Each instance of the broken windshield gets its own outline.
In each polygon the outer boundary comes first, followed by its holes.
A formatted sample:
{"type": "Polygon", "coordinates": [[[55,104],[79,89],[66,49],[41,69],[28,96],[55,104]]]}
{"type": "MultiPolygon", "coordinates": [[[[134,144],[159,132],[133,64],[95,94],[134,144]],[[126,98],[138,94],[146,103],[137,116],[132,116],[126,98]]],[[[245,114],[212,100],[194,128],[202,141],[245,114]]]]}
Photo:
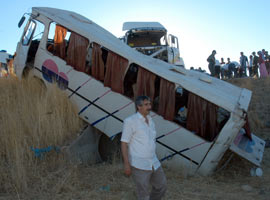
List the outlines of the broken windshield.
{"type": "Polygon", "coordinates": [[[141,30],[139,31],[130,31],[128,34],[127,40],[127,44],[132,47],[139,47],[154,46],[166,45],[165,40],[166,32],[158,30],[151,30],[153,31],[145,30],[141,30]]]}

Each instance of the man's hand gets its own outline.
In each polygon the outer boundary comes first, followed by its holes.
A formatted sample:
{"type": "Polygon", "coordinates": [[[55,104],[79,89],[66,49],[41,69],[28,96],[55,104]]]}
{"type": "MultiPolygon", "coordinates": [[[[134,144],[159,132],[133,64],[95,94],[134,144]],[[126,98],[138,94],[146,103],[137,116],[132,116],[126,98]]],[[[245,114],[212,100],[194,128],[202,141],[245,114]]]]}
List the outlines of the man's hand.
{"type": "Polygon", "coordinates": [[[128,158],[128,144],[124,142],[121,142],[121,147],[122,153],[124,164],[124,172],[126,176],[130,176],[131,174],[131,168],[128,158]]]}
{"type": "Polygon", "coordinates": [[[125,175],[129,177],[131,174],[131,167],[129,163],[125,163],[124,166],[124,171],[125,175]]]}

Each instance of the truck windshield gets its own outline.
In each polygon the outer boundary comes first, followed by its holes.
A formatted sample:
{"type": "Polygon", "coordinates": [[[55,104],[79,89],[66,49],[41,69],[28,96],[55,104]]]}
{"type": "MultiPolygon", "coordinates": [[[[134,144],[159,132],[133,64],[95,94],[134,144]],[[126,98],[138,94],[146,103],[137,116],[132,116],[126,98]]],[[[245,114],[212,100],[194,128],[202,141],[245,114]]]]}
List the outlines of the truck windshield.
{"type": "Polygon", "coordinates": [[[164,45],[164,37],[166,34],[166,32],[162,31],[152,31],[144,30],[142,31],[135,31],[137,32],[130,31],[128,35],[127,42],[128,45],[132,47],[140,47],[153,46],[157,46],[164,45]]]}

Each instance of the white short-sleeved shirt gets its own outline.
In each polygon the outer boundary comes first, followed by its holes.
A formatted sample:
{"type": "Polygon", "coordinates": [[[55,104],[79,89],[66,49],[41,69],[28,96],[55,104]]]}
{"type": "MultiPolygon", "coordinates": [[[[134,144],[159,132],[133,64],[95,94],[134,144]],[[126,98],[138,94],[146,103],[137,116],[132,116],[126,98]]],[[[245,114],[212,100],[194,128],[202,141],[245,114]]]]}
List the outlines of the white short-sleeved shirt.
{"type": "Polygon", "coordinates": [[[155,171],[159,166],[160,168],[160,163],[156,155],[155,148],[156,150],[156,145],[155,141],[156,137],[155,125],[152,119],[149,115],[147,117],[149,122],[149,126],[145,121],[145,118],[138,112],[124,120],[123,131],[122,133],[121,142],[129,143],[128,144],[129,161],[132,167],[144,170],[151,170],[154,168],[155,171]]]}

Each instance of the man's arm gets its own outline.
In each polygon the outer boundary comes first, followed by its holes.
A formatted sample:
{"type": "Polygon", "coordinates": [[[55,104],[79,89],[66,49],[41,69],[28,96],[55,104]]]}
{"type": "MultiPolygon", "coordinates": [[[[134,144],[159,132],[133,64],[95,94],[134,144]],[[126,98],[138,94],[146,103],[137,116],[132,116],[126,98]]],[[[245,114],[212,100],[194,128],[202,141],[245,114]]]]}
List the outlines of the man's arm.
{"type": "Polygon", "coordinates": [[[131,168],[128,157],[128,143],[124,142],[121,142],[121,148],[122,154],[124,165],[124,173],[128,176],[132,175],[131,174],[131,168]]]}

